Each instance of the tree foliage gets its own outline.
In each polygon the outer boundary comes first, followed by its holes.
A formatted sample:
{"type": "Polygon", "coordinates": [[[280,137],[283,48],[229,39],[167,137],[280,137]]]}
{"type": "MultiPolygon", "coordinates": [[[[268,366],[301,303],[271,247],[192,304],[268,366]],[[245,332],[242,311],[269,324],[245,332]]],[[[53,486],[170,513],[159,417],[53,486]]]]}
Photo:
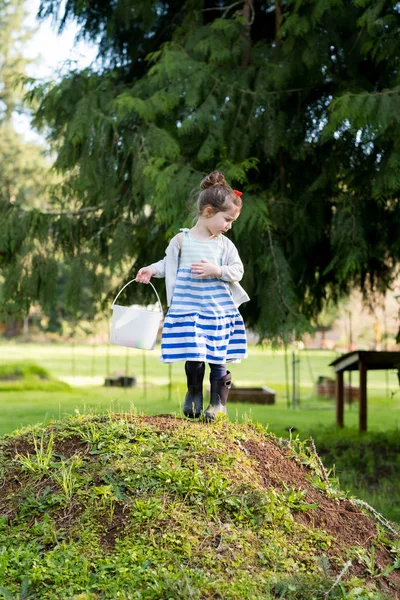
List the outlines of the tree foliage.
{"type": "Polygon", "coordinates": [[[13,111],[20,109],[23,103],[22,99],[24,94],[23,86],[21,83],[22,78],[25,74],[26,65],[30,62],[24,57],[21,49],[25,42],[30,37],[31,33],[24,25],[24,18],[26,17],[25,0],[0,0],[0,121],[10,121],[13,111]]]}
{"type": "MultiPolygon", "coordinates": [[[[397,2],[364,0],[279,0],[273,3],[248,0],[233,3],[195,0],[149,3],[139,0],[68,2],[62,10],[55,0],[42,0],[41,17],[55,16],[61,29],[71,17],[80,25],[82,37],[98,42],[99,54],[95,68],[72,72],[60,82],[37,87],[32,93],[39,105],[35,124],[46,127],[57,154],[56,165],[65,178],[55,202],[54,214],[29,213],[30,235],[52,245],[93,274],[93,298],[105,291],[98,279],[99,268],[109,269],[124,281],[140,267],[160,258],[170,237],[192,221],[191,200],[202,175],[218,167],[235,188],[243,189],[244,208],[231,234],[245,263],[244,285],[252,300],[241,308],[247,323],[269,338],[285,337],[305,329],[329,299],[334,302],[356,285],[366,293],[387,290],[395,278],[400,255],[398,191],[400,183],[399,78],[399,8],[397,2]]],[[[8,223],[21,218],[21,208],[3,202],[0,209],[8,223]]],[[[146,300],[150,291],[143,286],[134,292],[146,300]]],[[[16,257],[21,249],[17,241],[9,252],[16,257]]]]}
{"type": "Polygon", "coordinates": [[[86,278],[87,269],[82,267],[82,259],[75,261],[65,258],[54,241],[52,228],[54,216],[46,214],[58,196],[54,195],[61,179],[50,172],[50,163],[44,147],[36,143],[28,142],[15,130],[13,116],[17,113],[27,112],[30,108],[23,99],[26,93],[25,70],[28,62],[24,56],[24,44],[33,33],[24,27],[25,9],[25,0],[0,1],[0,207],[0,319],[16,324],[15,318],[28,315],[31,304],[39,305],[58,325],[60,316],[65,318],[68,312],[79,310],[81,315],[94,315],[92,298],[89,303],[86,278]],[[74,288],[78,283],[83,290],[77,304],[74,288]]]}

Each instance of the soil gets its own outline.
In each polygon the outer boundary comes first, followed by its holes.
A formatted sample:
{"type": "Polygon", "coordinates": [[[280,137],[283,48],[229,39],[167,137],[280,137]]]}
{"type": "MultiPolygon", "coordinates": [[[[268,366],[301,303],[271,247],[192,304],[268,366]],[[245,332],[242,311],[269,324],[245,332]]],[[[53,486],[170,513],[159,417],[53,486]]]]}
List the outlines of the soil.
{"type": "MultiPolygon", "coordinates": [[[[378,533],[375,521],[369,516],[363,512],[348,499],[328,498],[324,493],[312,486],[306,478],[312,476],[312,471],[291,457],[288,450],[283,449],[269,440],[259,443],[252,441],[243,442],[242,446],[256,461],[256,468],[261,476],[266,489],[274,488],[281,491],[286,486],[306,491],[304,499],[307,503],[317,504],[318,508],[293,514],[294,520],[306,526],[322,530],[332,537],[332,550],[334,555],[340,557],[343,550],[357,545],[369,550],[378,533]]],[[[393,559],[386,548],[375,543],[375,567],[383,571],[388,565],[393,564],[393,559]]],[[[393,570],[385,579],[390,585],[390,595],[395,600],[400,600],[400,570],[393,570]]],[[[361,563],[352,565],[350,572],[355,575],[363,575],[364,568],[361,563]]],[[[392,535],[386,534],[389,539],[392,535]]]]}
{"type": "MultiPolygon", "coordinates": [[[[77,436],[70,436],[72,437],[61,439],[55,439],[53,445],[53,455],[60,458],[67,459],[71,458],[74,454],[87,454],[90,449],[90,445],[77,436]]],[[[11,439],[4,447],[3,452],[7,458],[12,458],[19,454],[26,456],[29,454],[34,454],[35,451],[33,442],[26,438],[11,439]]]]}

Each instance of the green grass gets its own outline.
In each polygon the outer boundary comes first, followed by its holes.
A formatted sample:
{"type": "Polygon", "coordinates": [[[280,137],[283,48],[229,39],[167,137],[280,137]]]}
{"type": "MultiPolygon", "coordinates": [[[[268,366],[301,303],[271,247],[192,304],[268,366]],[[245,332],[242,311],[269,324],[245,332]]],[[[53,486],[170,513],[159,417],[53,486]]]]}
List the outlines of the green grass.
{"type": "Polygon", "coordinates": [[[54,392],[67,391],[71,388],[67,383],[52,378],[49,374],[47,370],[33,363],[20,362],[18,363],[10,363],[0,364],[0,394],[6,392],[18,392],[35,391],[54,392]]]}
{"type": "MultiPolygon", "coordinates": [[[[25,390],[1,393],[2,417],[0,424],[0,434],[8,433],[22,426],[40,422],[78,411],[105,412],[110,409],[127,410],[134,408],[147,414],[180,413],[185,393],[185,381],[183,363],[175,363],[170,366],[159,362],[159,347],[152,352],[145,352],[114,346],[94,346],[46,344],[25,344],[5,343],[0,346],[0,365],[12,362],[34,361],[43,368],[47,369],[54,378],[64,378],[71,384],[79,383],[82,387],[73,387],[70,392],[62,391],[45,392],[25,390]],[[138,380],[137,386],[131,389],[103,388],[104,377],[114,372],[125,373],[136,376],[138,380]],[[171,388],[168,380],[171,371],[171,388]],[[98,384],[84,387],[86,383],[98,384]]],[[[310,431],[335,424],[334,401],[316,398],[314,384],[319,375],[333,376],[332,370],[329,364],[336,356],[335,352],[323,351],[302,352],[300,356],[300,380],[301,392],[300,405],[295,409],[287,408],[284,353],[251,346],[248,359],[239,364],[230,365],[234,383],[239,386],[258,386],[267,385],[277,392],[276,405],[268,406],[230,403],[228,408],[230,419],[240,421],[249,417],[265,425],[279,435],[288,435],[288,428],[295,427],[301,438],[307,437],[310,431]]],[[[368,428],[376,432],[400,427],[400,392],[391,399],[391,393],[398,389],[396,372],[388,372],[389,395],[386,390],[385,372],[372,371],[368,375],[368,428]]],[[[356,427],[358,423],[358,407],[355,403],[351,408],[345,407],[345,427],[356,427]]],[[[353,373],[353,386],[357,378],[353,373]]]]}
{"type": "Polygon", "coordinates": [[[42,367],[34,364],[23,362],[25,363],[12,363],[0,364],[0,381],[2,380],[18,378],[30,377],[34,376],[41,379],[48,379],[49,375],[48,371],[42,367]]]}

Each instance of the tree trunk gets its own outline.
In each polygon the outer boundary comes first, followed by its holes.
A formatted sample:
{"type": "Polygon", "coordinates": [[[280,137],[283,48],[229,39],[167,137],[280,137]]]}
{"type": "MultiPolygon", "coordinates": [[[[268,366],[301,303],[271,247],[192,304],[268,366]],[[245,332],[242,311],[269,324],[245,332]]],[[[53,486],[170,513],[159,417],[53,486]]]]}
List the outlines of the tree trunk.
{"type": "Polygon", "coordinates": [[[275,46],[278,54],[280,43],[280,35],[281,15],[281,11],[280,0],[276,0],[275,3],[275,46]]]}
{"type": "Polygon", "coordinates": [[[5,326],[4,337],[8,338],[12,338],[15,337],[21,333],[21,322],[18,318],[14,318],[7,321],[6,320],[5,326]]]}
{"type": "Polygon", "coordinates": [[[254,11],[253,0],[246,0],[243,10],[243,15],[246,21],[246,25],[244,27],[244,37],[247,43],[246,48],[243,54],[242,63],[242,67],[246,67],[250,64],[251,50],[251,46],[252,42],[251,37],[251,26],[254,20],[254,11]]]}

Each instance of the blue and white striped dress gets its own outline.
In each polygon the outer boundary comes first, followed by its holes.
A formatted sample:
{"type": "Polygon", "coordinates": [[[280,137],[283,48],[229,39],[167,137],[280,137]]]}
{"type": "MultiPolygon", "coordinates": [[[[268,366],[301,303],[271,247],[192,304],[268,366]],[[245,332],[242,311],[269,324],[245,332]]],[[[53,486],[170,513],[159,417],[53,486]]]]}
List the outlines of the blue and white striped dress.
{"type": "Polygon", "coordinates": [[[223,248],[221,235],[206,241],[196,240],[188,230],[184,231],[176,283],[171,304],[164,323],[161,344],[161,361],[167,363],[181,361],[202,361],[218,364],[229,362],[238,362],[247,356],[247,343],[244,322],[232,299],[229,288],[225,282],[216,277],[196,278],[191,272],[191,265],[205,259],[214,264],[221,266],[221,262],[223,248]]]}

